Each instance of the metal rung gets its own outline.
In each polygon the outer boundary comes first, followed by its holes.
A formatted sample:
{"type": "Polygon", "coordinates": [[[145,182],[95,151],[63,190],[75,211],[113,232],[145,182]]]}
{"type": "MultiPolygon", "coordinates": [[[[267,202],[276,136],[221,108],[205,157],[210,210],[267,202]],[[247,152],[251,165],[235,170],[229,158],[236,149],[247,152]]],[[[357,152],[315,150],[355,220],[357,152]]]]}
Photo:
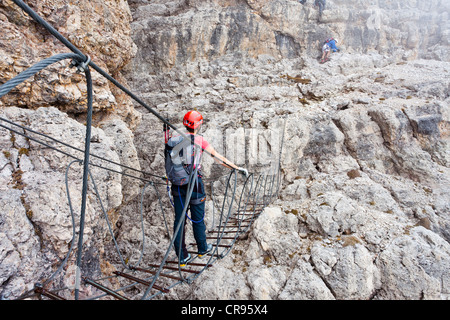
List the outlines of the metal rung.
{"type": "MultiPolygon", "coordinates": [[[[211,245],[218,247],[231,247],[231,245],[222,245],[220,244],[218,245],[214,243],[214,244],[211,245]]],[[[189,244],[192,245],[196,245],[193,243],[189,244]]],[[[193,253],[198,254],[198,252],[195,252],[193,253]]]]}
{"type": "MultiPolygon", "coordinates": [[[[138,271],[148,273],[154,275],[158,274],[156,273],[158,272],[146,269],[136,267],[132,267],[132,269],[138,271]]],[[[162,273],[160,273],[159,276],[168,278],[180,281],[183,280],[179,277],[177,277],[175,276],[162,273]]]]}
{"type": "Polygon", "coordinates": [[[221,228],[222,230],[226,228],[236,228],[236,226],[234,225],[228,224],[226,225],[221,228]]]}
{"type": "Polygon", "coordinates": [[[39,294],[47,297],[48,298],[55,300],[65,300],[67,299],[63,298],[60,296],[47,290],[42,287],[38,286],[39,287],[36,287],[34,291],[39,294]]]}
{"type": "Polygon", "coordinates": [[[235,215],[242,216],[246,215],[250,216],[254,215],[258,215],[263,211],[257,210],[253,211],[236,211],[239,212],[235,215]],[[249,213],[250,212],[252,213],[249,213]]]}
{"type": "Polygon", "coordinates": [[[89,284],[106,293],[120,300],[129,300],[129,299],[106,287],[92,280],[85,278],[84,277],[84,281],[89,284]]]}
{"type": "Polygon", "coordinates": [[[260,209],[252,208],[254,209],[244,210],[237,210],[237,212],[243,212],[241,213],[250,212],[258,212],[256,211],[261,212],[264,210],[260,209]]]}
{"type": "Polygon", "coordinates": [[[244,228],[248,226],[251,226],[249,225],[240,225],[236,224],[234,225],[224,226],[227,228],[244,228]]]}
{"type": "MultiPolygon", "coordinates": [[[[233,240],[236,238],[234,237],[222,237],[221,240],[233,240]]],[[[206,237],[206,239],[213,239],[217,240],[217,236],[213,237],[206,237]]]]}
{"type": "Polygon", "coordinates": [[[239,222],[239,221],[242,222],[247,222],[252,221],[252,218],[239,219],[237,218],[230,218],[230,219],[232,223],[239,222]]]}
{"type": "MultiPolygon", "coordinates": [[[[151,283],[145,280],[132,276],[128,274],[123,273],[118,271],[115,271],[114,274],[118,275],[133,281],[140,283],[144,285],[149,286],[151,285],[151,283]]],[[[165,293],[168,293],[169,291],[168,289],[161,287],[155,284],[151,287],[157,290],[161,291],[165,293]]]]}
{"type": "MultiPolygon", "coordinates": [[[[217,253],[212,254],[212,252],[208,252],[208,253],[204,255],[212,256],[221,257],[221,255],[216,252],[217,253]]],[[[189,251],[187,252],[190,253],[197,254],[197,252],[189,251]]]]}
{"type": "MultiPolygon", "coordinates": [[[[240,231],[238,230],[230,231],[216,230],[212,230],[214,231],[210,231],[210,233],[235,233],[240,231]]],[[[235,228],[236,228],[236,226],[232,226],[235,228]]]]}
{"type": "Polygon", "coordinates": [[[251,225],[240,225],[238,224],[232,227],[240,228],[243,229],[241,228],[245,228],[251,225]]]}
{"type": "MultiPolygon", "coordinates": [[[[188,264],[191,266],[195,266],[206,267],[204,266],[210,267],[211,265],[212,264],[201,263],[197,263],[189,262],[188,264]]],[[[166,261],[166,263],[171,264],[177,264],[180,262],[176,261],[166,261]]]]}
{"type": "MultiPolygon", "coordinates": [[[[163,268],[170,270],[174,270],[176,271],[181,270],[183,272],[192,273],[197,274],[201,272],[199,271],[194,270],[190,269],[187,269],[183,267],[179,269],[180,268],[175,267],[163,266],[163,268]]],[[[152,267],[158,268],[161,266],[157,265],[150,264],[149,266],[152,267]]]]}

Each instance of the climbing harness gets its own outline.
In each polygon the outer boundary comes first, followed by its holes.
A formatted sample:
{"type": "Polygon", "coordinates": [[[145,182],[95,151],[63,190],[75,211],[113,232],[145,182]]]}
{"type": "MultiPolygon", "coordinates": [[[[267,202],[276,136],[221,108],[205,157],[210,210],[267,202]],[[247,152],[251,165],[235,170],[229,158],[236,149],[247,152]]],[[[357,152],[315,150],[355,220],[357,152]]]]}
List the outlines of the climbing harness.
{"type": "MultiPolygon", "coordinates": [[[[193,205],[197,205],[205,201],[206,200],[206,196],[203,196],[205,197],[195,199],[191,199],[189,204],[188,205],[188,206],[193,205]]],[[[203,215],[201,219],[196,221],[190,218],[186,209],[186,216],[191,222],[196,223],[200,223],[204,220],[205,214],[206,211],[203,212],[203,215]]],[[[180,186],[176,186],[178,187],[178,194],[181,205],[184,210],[184,203],[183,205],[183,200],[181,195],[180,186]]],[[[197,185],[198,187],[198,184],[197,185]]]]}

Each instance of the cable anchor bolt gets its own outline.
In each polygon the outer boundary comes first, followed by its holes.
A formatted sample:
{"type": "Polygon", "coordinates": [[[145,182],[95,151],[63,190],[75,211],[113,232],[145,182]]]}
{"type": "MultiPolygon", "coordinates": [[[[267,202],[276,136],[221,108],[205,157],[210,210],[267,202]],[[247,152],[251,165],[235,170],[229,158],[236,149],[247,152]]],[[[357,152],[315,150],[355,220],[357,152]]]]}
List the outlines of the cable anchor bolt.
{"type": "Polygon", "coordinates": [[[72,60],[71,63],[70,67],[76,67],[77,69],[77,73],[84,73],[88,67],[90,62],[91,62],[91,59],[89,55],[86,55],[86,60],[83,62],[81,62],[75,59],[72,60]]]}

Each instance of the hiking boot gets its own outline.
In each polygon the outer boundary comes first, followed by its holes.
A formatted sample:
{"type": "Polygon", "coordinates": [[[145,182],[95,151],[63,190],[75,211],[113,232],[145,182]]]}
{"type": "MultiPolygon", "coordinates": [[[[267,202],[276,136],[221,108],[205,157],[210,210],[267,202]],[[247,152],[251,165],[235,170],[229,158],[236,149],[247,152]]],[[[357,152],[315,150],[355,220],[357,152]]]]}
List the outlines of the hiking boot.
{"type": "Polygon", "coordinates": [[[189,253],[188,256],[184,259],[180,260],[180,267],[185,267],[187,263],[191,260],[191,256],[189,253]]]}
{"type": "Polygon", "coordinates": [[[198,256],[199,259],[203,259],[205,256],[206,255],[210,252],[211,252],[213,248],[212,244],[207,244],[207,250],[201,253],[199,251],[198,256]]]}

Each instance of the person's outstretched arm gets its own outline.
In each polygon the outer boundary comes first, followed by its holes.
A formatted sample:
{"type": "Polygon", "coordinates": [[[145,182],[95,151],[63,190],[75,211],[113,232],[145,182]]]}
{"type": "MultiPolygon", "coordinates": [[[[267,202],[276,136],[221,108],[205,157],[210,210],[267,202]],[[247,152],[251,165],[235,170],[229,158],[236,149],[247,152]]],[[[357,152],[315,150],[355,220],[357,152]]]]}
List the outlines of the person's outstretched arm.
{"type": "Polygon", "coordinates": [[[248,172],[246,169],[242,168],[239,167],[229,160],[216,151],[210,144],[205,150],[208,154],[210,154],[217,163],[227,168],[234,169],[235,169],[242,173],[246,176],[248,176],[248,172]]]}

